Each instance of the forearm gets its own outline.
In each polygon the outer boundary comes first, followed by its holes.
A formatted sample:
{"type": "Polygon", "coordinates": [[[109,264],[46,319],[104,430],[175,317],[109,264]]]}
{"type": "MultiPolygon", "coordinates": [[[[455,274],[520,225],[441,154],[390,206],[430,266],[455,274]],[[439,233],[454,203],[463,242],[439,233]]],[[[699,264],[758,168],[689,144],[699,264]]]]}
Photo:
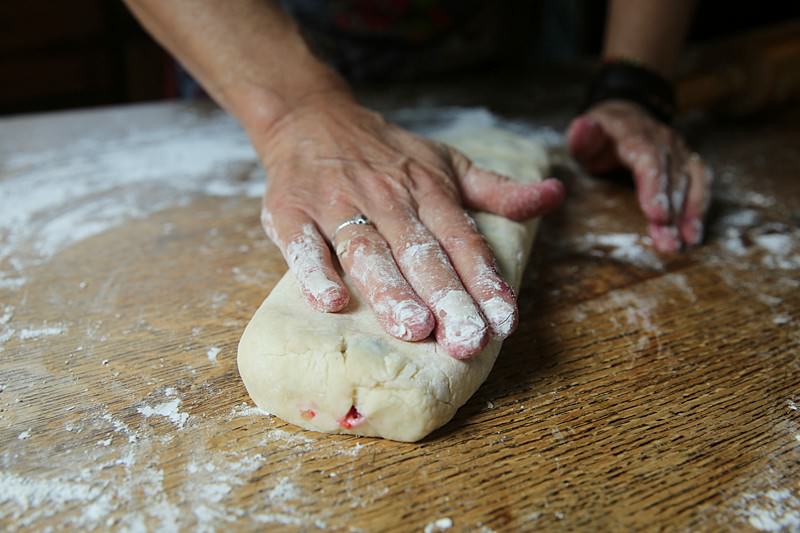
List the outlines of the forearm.
{"type": "Polygon", "coordinates": [[[261,0],[125,0],[128,6],[151,33],[195,76],[214,99],[239,119],[247,130],[264,129],[303,100],[316,93],[330,91],[346,91],[346,85],[337,74],[314,57],[308,48],[295,24],[275,1],[261,0]]]}
{"type": "Polygon", "coordinates": [[[668,78],[672,78],[679,53],[688,29],[695,4],[695,0],[611,0],[606,28],[603,57],[609,59],[622,59],[639,63],[652,69],[668,78]]]}

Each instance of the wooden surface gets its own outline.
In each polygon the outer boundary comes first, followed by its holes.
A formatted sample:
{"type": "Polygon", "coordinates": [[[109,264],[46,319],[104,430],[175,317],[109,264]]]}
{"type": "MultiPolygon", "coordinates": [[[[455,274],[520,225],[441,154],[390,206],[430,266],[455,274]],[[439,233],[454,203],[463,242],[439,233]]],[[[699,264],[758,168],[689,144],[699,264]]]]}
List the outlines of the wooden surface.
{"type": "MultiPolygon", "coordinates": [[[[800,246],[799,113],[792,110],[745,124],[716,124],[699,118],[687,123],[694,145],[715,165],[717,194],[707,246],[682,256],[658,258],[638,235],[643,227],[630,186],[561,172],[571,189],[568,204],[545,221],[521,294],[522,319],[518,332],[507,342],[488,381],[449,424],[418,445],[303,432],[252,409],[234,364],[236,345],[246,322],[286,268],[277,251],[262,235],[258,223],[260,172],[244,136],[230,120],[206,106],[166,104],[0,120],[0,529],[251,530],[436,531],[451,524],[454,531],[589,530],[797,530],[800,526],[800,246]]],[[[518,112],[560,129],[570,109],[570,94],[555,112],[547,93],[531,93],[518,112]]],[[[500,109],[510,113],[515,105],[499,91],[500,109]]],[[[412,91],[383,103],[413,102],[412,91]]]]}

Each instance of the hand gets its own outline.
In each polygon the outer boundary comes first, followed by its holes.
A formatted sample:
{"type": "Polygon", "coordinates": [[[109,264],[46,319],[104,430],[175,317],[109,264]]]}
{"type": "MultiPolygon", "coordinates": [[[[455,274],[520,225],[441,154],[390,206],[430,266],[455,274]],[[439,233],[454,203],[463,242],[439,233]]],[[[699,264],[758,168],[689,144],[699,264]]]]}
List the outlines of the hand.
{"type": "Polygon", "coordinates": [[[261,218],[265,231],[282,252],[310,304],[319,311],[336,312],[345,308],[350,298],[332,259],[328,243],[332,242],[341,265],[389,335],[408,341],[424,340],[435,329],[436,340],[451,356],[462,359],[478,354],[492,336],[505,337],[512,332],[518,318],[514,292],[497,272],[492,252],[461,205],[521,220],[542,214],[562,202],[565,192],[559,181],[550,179],[538,184],[523,184],[474,166],[467,157],[452,148],[415,135],[385,121],[382,117],[361,107],[348,94],[333,92],[315,95],[262,131],[251,131],[251,137],[270,175],[261,218]],[[337,226],[358,214],[364,214],[372,224],[345,226],[334,236],[337,226]]]}
{"type": "Polygon", "coordinates": [[[703,219],[710,201],[712,176],[711,171],[696,153],[690,153],[684,142],[674,129],[657,121],[638,105],[620,100],[601,102],[582,115],[573,120],[567,131],[567,143],[574,157],[592,174],[603,173],[623,165],[631,170],[635,180],[639,203],[648,221],[650,235],[657,250],[661,252],[673,252],[700,243],[703,236],[703,219]]]}

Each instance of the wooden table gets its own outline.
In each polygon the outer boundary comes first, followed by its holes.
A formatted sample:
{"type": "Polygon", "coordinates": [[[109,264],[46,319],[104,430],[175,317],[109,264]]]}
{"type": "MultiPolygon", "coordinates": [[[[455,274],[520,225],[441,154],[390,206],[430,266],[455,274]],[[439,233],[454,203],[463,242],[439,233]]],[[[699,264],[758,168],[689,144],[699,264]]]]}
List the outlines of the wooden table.
{"type": "MultiPolygon", "coordinates": [[[[448,425],[418,444],[302,432],[252,407],[235,367],[236,346],[245,324],[286,268],[277,250],[263,236],[257,220],[262,175],[245,137],[229,118],[205,104],[162,104],[2,119],[0,127],[0,529],[254,530],[453,531],[588,530],[800,530],[800,230],[800,145],[800,114],[796,108],[745,123],[716,123],[697,117],[685,123],[696,147],[715,166],[717,195],[707,245],[682,256],[660,258],[649,248],[630,186],[563,173],[571,191],[567,205],[545,221],[521,294],[522,319],[518,332],[508,340],[489,380],[448,425]]],[[[493,92],[500,110],[562,128],[577,92],[507,88],[493,92]]],[[[409,89],[380,100],[384,106],[409,105],[424,89],[409,89]]],[[[479,83],[466,96],[433,102],[486,103],[479,83]]]]}

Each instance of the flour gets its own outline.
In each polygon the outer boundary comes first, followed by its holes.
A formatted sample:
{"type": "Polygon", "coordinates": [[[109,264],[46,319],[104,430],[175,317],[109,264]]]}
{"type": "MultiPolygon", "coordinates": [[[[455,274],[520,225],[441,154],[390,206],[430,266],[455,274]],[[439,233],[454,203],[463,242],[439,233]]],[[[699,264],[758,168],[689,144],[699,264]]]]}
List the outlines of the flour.
{"type": "Polygon", "coordinates": [[[232,419],[241,417],[260,416],[271,416],[271,414],[264,410],[260,408],[255,406],[251,406],[246,403],[242,403],[232,408],[228,416],[229,419],[232,419]]]}
{"type": "MultiPolygon", "coordinates": [[[[122,136],[108,136],[105,131],[89,132],[29,151],[18,150],[11,146],[0,147],[0,158],[3,162],[4,178],[0,184],[0,196],[15,199],[0,210],[0,234],[5,234],[0,249],[0,261],[13,256],[17,261],[16,270],[44,261],[77,242],[103,232],[133,218],[141,218],[168,207],[185,205],[197,196],[261,196],[265,178],[250,143],[235,121],[219,110],[203,117],[179,110],[173,120],[158,128],[130,129],[122,136]]],[[[12,277],[0,272],[0,288],[18,288],[26,283],[23,277],[12,277]]]]}
{"type": "Polygon", "coordinates": [[[37,339],[44,337],[65,334],[66,328],[62,326],[53,326],[49,327],[45,326],[40,328],[26,328],[20,331],[19,336],[20,340],[28,340],[37,339]]]}
{"type": "MultiPolygon", "coordinates": [[[[27,283],[27,278],[22,277],[8,278],[2,277],[2,273],[0,273],[0,289],[6,289],[10,290],[15,289],[19,289],[27,283]]],[[[2,244],[0,244],[0,250],[2,250],[2,244]]]]}
{"type": "Polygon", "coordinates": [[[479,302],[484,315],[490,323],[496,335],[501,338],[505,338],[509,336],[514,326],[514,306],[498,296],[491,298],[491,299],[479,302]]]}
{"type": "Polygon", "coordinates": [[[338,453],[339,455],[343,455],[347,456],[354,457],[358,456],[363,448],[366,447],[362,444],[358,443],[351,448],[341,448],[338,453]]]}
{"type": "Polygon", "coordinates": [[[275,443],[281,446],[281,447],[307,451],[313,449],[314,440],[294,432],[289,432],[279,429],[272,429],[265,432],[259,445],[264,446],[270,443],[275,443]]]}
{"type": "Polygon", "coordinates": [[[296,277],[305,292],[326,309],[330,308],[340,296],[341,290],[340,285],[329,278],[323,268],[325,244],[311,225],[307,224],[302,227],[303,234],[297,237],[287,245],[285,254],[288,267],[296,277]]]}
{"type": "Polygon", "coordinates": [[[43,479],[35,477],[25,477],[6,472],[0,472],[0,503],[11,503],[16,506],[9,516],[24,526],[33,524],[37,519],[51,516],[57,512],[58,508],[76,502],[81,503],[97,499],[101,493],[103,486],[84,482],[75,482],[58,478],[52,479],[43,479]]]}
{"type": "Polygon", "coordinates": [[[137,411],[146,418],[157,416],[165,417],[180,429],[182,429],[189,418],[189,414],[180,412],[178,408],[181,404],[181,400],[177,398],[160,403],[152,407],[147,405],[137,408],[137,411]]]}
{"type": "Polygon", "coordinates": [[[651,239],[638,234],[630,233],[595,234],[589,233],[565,243],[566,247],[577,252],[587,253],[595,257],[606,257],[642,268],[660,271],[664,271],[664,263],[649,249],[652,244],[651,239]]]}
{"type": "Polygon", "coordinates": [[[773,270],[793,270],[800,269],[800,230],[782,223],[765,221],[763,216],[755,209],[745,208],[728,211],[714,222],[711,241],[717,240],[723,252],[736,256],[756,259],[760,256],[761,265],[773,270]]]}
{"type": "Polygon", "coordinates": [[[760,531],[774,532],[785,531],[795,531],[800,529],[800,500],[790,489],[783,489],[779,490],[773,489],[760,494],[745,494],[742,499],[746,507],[740,514],[747,519],[750,525],[760,531]]]}
{"type": "Polygon", "coordinates": [[[217,363],[217,355],[221,352],[221,348],[217,347],[210,347],[207,352],[207,356],[209,361],[215,364],[217,363]]]}
{"type": "Polygon", "coordinates": [[[267,496],[270,501],[275,502],[286,502],[286,501],[299,499],[302,495],[299,489],[292,483],[288,477],[283,477],[278,482],[274,488],[270,490],[267,496]]]}
{"type": "Polygon", "coordinates": [[[441,518],[427,524],[424,528],[424,533],[433,533],[450,529],[453,527],[453,523],[452,519],[448,518],[441,518]]]}
{"type": "Polygon", "coordinates": [[[0,325],[8,324],[13,317],[14,313],[14,307],[10,305],[4,305],[2,310],[2,314],[0,316],[0,325]]]}
{"type": "Polygon", "coordinates": [[[487,327],[480,315],[471,296],[464,290],[456,289],[440,291],[433,296],[435,314],[440,318],[441,327],[444,333],[444,343],[450,346],[457,346],[464,350],[472,352],[477,349],[481,342],[487,327]]]}

